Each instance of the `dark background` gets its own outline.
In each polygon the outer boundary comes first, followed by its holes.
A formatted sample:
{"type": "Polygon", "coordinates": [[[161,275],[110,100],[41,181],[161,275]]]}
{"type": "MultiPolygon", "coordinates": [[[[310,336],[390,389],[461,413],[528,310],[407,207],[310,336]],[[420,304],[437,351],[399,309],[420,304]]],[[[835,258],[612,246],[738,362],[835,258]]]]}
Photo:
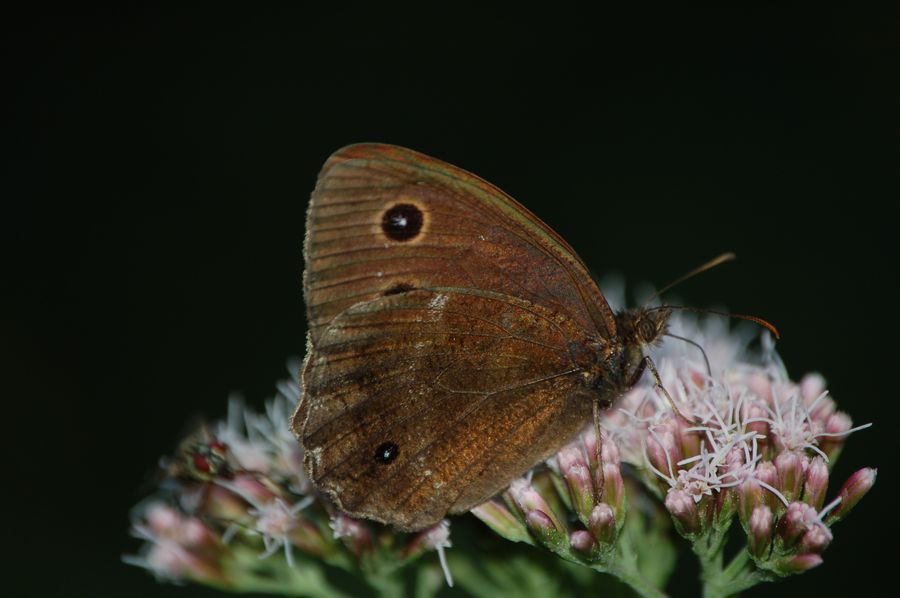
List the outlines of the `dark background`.
{"type": "MultiPolygon", "coordinates": [[[[478,173],[518,198],[563,235],[597,272],[619,271],[631,281],[665,282],[724,250],[736,250],[740,260],[681,286],[678,294],[691,306],[719,305],[768,317],[782,329],[781,354],[794,376],[815,369],[827,376],[832,393],[857,423],[875,421],[875,428],[854,436],[836,468],[837,481],[864,464],[881,467],[877,488],[837,533],[820,569],[749,595],[846,591],[887,578],[877,559],[896,550],[896,510],[897,313],[898,11],[893,2],[866,9],[692,9],[583,13],[555,4],[537,9],[445,6],[388,11],[374,5],[311,9],[256,4],[241,9],[74,8],[5,15],[4,128],[0,353],[3,404],[5,543],[14,553],[13,595],[213,595],[206,590],[157,585],[146,573],[118,562],[138,544],[127,536],[128,512],[159,455],[171,452],[190,416],[222,416],[228,393],[239,389],[258,407],[284,373],[284,358],[303,352],[305,327],[300,284],[304,211],[318,169],[330,152],[352,141],[384,141],[413,147],[478,173]]],[[[685,555],[676,582],[679,595],[695,592],[692,557],[685,555]]]]}

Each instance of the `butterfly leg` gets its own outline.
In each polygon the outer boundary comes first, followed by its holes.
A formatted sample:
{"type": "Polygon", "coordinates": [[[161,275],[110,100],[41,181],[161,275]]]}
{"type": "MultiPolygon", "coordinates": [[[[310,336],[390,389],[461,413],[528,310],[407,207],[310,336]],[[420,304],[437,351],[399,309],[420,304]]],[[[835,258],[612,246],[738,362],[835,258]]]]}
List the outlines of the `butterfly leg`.
{"type": "Polygon", "coordinates": [[[656,389],[661,392],[672,409],[676,416],[694,425],[701,425],[695,418],[685,416],[677,407],[673,399],[664,386],[654,363],[649,356],[644,356],[636,370],[630,386],[634,386],[643,374],[645,369],[649,369],[654,379],[656,389]]]}
{"type": "Polygon", "coordinates": [[[597,399],[592,402],[593,408],[593,415],[594,429],[596,436],[596,448],[597,470],[595,473],[595,502],[598,503],[602,502],[604,492],[605,482],[604,467],[602,453],[602,439],[600,422],[601,404],[597,399]]]}

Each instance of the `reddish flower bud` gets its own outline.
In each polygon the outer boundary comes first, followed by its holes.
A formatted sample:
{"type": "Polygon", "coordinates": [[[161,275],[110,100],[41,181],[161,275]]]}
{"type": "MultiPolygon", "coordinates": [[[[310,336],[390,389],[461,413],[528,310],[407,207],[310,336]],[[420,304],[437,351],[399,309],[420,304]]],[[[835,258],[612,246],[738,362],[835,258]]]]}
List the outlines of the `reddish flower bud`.
{"type": "Polygon", "coordinates": [[[576,445],[569,445],[557,453],[557,460],[560,472],[567,486],[573,509],[582,522],[587,522],[594,504],[595,492],[587,462],[580,448],[576,445]]]}
{"type": "Polygon", "coordinates": [[[611,507],[605,503],[601,503],[594,507],[588,522],[588,527],[596,541],[601,544],[610,544],[615,540],[616,534],[616,522],[615,515],[611,507]]]}
{"type": "Polygon", "coordinates": [[[472,509],[471,512],[497,533],[508,540],[532,543],[527,530],[520,520],[512,513],[500,502],[496,500],[490,500],[472,509]]]}
{"type": "Polygon", "coordinates": [[[741,521],[745,528],[749,529],[750,518],[755,509],[761,505],[765,504],[764,495],[767,491],[763,489],[755,478],[749,477],[740,486],[738,492],[738,497],[739,505],[738,510],[741,521]]]}
{"type": "Polygon", "coordinates": [[[699,514],[696,503],[688,493],[682,490],[676,489],[671,489],[667,494],[665,500],[665,506],[672,516],[678,530],[683,536],[690,536],[699,533],[700,529],[700,521],[699,514]]]}
{"type": "Polygon", "coordinates": [[[827,464],[822,458],[817,456],[811,461],[807,470],[803,493],[803,501],[818,510],[823,507],[829,479],[829,473],[827,464]]]}
{"type": "Polygon", "coordinates": [[[573,549],[585,554],[590,553],[594,548],[596,544],[592,535],[588,532],[584,530],[576,530],[570,534],[569,542],[573,549]]]}
{"type": "Polygon", "coordinates": [[[802,554],[809,553],[813,553],[818,554],[824,551],[830,543],[833,537],[831,531],[824,525],[820,523],[814,523],[802,537],[798,546],[798,552],[802,554]]]}
{"type": "Polygon", "coordinates": [[[784,575],[795,574],[801,573],[809,570],[822,564],[823,558],[817,554],[800,554],[798,555],[781,559],[775,563],[775,569],[784,575]]]}
{"type": "Polygon", "coordinates": [[[757,558],[763,558],[768,552],[770,547],[774,529],[774,515],[767,505],[761,505],[754,508],[749,520],[748,526],[749,530],[748,536],[750,553],[757,558]]]}
{"type": "Polygon", "coordinates": [[[791,502],[785,513],[778,522],[778,533],[782,541],[784,547],[790,548],[809,530],[812,525],[818,523],[818,515],[815,509],[805,503],[799,502],[791,502]]]}
{"type": "Polygon", "coordinates": [[[804,474],[805,464],[808,463],[808,458],[797,451],[783,451],[776,456],[774,462],[778,475],[778,488],[787,499],[789,501],[799,499],[804,478],[804,474]]]}
{"type": "Polygon", "coordinates": [[[874,485],[877,475],[877,469],[868,467],[859,470],[852,474],[844,484],[838,494],[841,501],[831,513],[828,519],[829,524],[844,518],[871,489],[874,485]]]}

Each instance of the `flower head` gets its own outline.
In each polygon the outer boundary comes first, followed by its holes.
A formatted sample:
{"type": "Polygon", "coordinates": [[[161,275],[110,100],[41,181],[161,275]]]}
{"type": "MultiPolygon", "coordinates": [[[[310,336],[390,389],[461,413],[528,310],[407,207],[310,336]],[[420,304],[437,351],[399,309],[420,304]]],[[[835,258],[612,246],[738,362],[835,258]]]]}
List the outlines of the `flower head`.
{"type": "MultiPolygon", "coordinates": [[[[414,534],[405,534],[337,512],[332,504],[314,491],[305,474],[302,449],[291,432],[289,421],[300,395],[299,381],[295,377],[278,385],[278,395],[267,403],[262,414],[246,407],[240,399],[230,398],[227,419],[199,429],[182,443],[175,458],[163,460],[165,477],[158,497],[136,508],[131,532],[145,543],[136,555],[123,557],[128,563],[148,569],[160,579],[174,582],[193,581],[241,591],[272,591],[272,576],[292,580],[292,592],[322,594],[325,577],[311,572],[288,573],[299,568],[309,569],[315,559],[350,568],[364,576],[370,572],[370,562],[391,562],[397,567],[417,561],[425,552],[436,551],[448,583],[452,583],[444,549],[450,547],[448,523],[414,534]],[[303,591],[302,583],[313,584],[303,591]]],[[[291,374],[299,373],[299,364],[290,363],[291,374]]]]}
{"type": "MultiPolygon", "coordinates": [[[[746,545],[727,574],[757,581],[800,573],[823,563],[822,554],[834,539],[833,524],[845,517],[873,487],[877,473],[872,467],[855,472],[828,503],[830,470],[848,435],[867,426],[855,426],[827,392],[823,377],[813,374],[792,382],[767,335],[761,353],[748,350],[752,335],[730,332],[723,320],[712,318],[701,321],[677,314],[671,319],[671,333],[703,346],[671,340],[650,349],[660,380],[645,376],[603,416],[599,438],[592,425],[499,495],[472,509],[473,514],[504,539],[540,546],[571,562],[615,575],[647,596],[663,586],[675,559],[668,532],[672,529],[692,543],[705,568],[719,562],[729,527],[736,515],[746,535],[746,545]]],[[[368,581],[373,592],[386,587],[387,575],[436,551],[432,581],[439,561],[448,585],[453,585],[445,550],[451,546],[448,521],[409,534],[344,514],[313,488],[305,474],[302,449],[290,430],[290,416],[300,396],[297,363],[291,363],[292,379],[279,385],[279,394],[259,413],[232,398],[226,420],[206,426],[183,442],[175,459],[166,460],[159,494],[136,509],[131,532],[145,544],[125,561],[147,569],[166,582],[193,581],[241,591],[273,591],[273,579],[289,579],[292,593],[322,594],[329,581],[316,563],[341,568],[368,581]]],[[[706,581],[725,573],[703,570],[706,581]]],[[[453,559],[468,557],[457,545],[453,559]]]]}
{"type": "Polygon", "coordinates": [[[874,469],[855,474],[833,502],[823,507],[828,492],[829,466],[848,435],[868,426],[853,427],[848,416],[839,411],[821,376],[812,374],[795,383],[790,379],[767,334],[763,338],[763,351],[755,354],[749,349],[751,334],[732,334],[720,319],[698,320],[676,314],[672,319],[672,333],[699,343],[710,361],[694,346],[673,339],[651,350],[663,386],[674,402],[677,412],[648,375],[603,416],[603,464],[598,465],[592,426],[547,462],[555,484],[541,485],[528,478],[512,482],[505,506],[495,500],[474,510],[477,515],[508,538],[521,540],[523,526],[534,542],[568,558],[609,566],[626,512],[620,461],[632,466],[650,491],[660,498],[680,534],[701,547],[717,546],[737,514],[747,536],[747,549],[755,566],[780,576],[804,571],[821,563],[821,554],[834,538],[829,525],[846,513],[873,485],[874,469]],[[605,484],[597,485],[597,467],[608,473],[605,484]]]}

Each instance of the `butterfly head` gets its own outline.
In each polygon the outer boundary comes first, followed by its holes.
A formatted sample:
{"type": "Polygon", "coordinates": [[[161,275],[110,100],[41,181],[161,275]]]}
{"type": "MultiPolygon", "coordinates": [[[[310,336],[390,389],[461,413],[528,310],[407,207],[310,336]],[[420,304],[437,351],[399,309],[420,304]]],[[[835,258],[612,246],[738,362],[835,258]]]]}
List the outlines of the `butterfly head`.
{"type": "Polygon", "coordinates": [[[640,308],[620,311],[617,315],[617,322],[619,334],[627,347],[633,347],[641,350],[645,347],[657,344],[666,333],[668,329],[668,325],[672,310],[664,306],[656,308],[640,308]]]}
{"type": "Polygon", "coordinates": [[[617,315],[618,332],[622,348],[622,356],[619,384],[620,391],[623,392],[636,382],[643,368],[641,364],[644,358],[646,348],[658,343],[667,332],[671,311],[667,308],[639,308],[620,311],[617,315]]]}

